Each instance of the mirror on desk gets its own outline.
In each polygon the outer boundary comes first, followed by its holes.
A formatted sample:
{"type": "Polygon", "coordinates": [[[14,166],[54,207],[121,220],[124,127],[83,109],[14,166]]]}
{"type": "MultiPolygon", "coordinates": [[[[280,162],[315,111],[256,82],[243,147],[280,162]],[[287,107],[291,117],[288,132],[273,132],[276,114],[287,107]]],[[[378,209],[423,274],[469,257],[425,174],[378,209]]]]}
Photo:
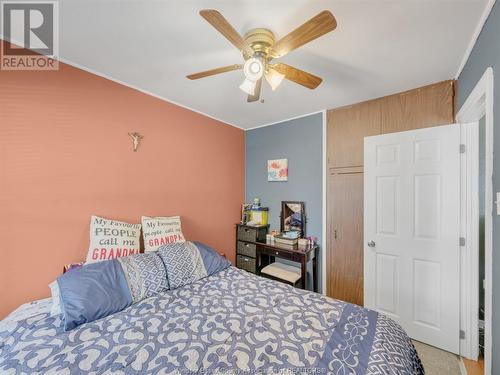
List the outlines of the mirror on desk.
{"type": "Polygon", "coordinates": [[[306,232],[305,231],[306,216],[305,215],[304,202],[296,201],[282,201],[281,216],[281,232],[294,231],[298,231],[301,238],[305,237],[306,232]]]}

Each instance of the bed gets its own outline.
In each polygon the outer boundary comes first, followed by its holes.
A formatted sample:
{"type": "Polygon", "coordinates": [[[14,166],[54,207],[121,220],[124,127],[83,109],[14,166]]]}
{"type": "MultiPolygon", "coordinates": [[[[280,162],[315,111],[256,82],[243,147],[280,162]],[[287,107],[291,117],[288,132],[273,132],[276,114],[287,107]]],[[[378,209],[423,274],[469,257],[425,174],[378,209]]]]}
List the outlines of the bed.
{"type": "Polygon", "coordinates": [[[423,374],[424,370],[411,340],[397,323],[382,314],[251,274],[231,266],[218,273],[177,289],[168,291],[146,299],[119,312],[93,322],[84,324],[68,332],[63,331],[60,317],[50,317],[50,299],[36,301],[22,306],[0,322],[0,374],[129,374],[254,373],[385,374],[423,374]]]}

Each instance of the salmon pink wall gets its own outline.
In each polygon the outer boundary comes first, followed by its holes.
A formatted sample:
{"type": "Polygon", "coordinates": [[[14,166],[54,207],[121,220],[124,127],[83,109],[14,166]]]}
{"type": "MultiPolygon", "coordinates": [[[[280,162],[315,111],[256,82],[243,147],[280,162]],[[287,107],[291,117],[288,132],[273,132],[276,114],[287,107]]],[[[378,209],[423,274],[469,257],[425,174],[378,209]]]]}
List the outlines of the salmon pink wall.
{"type": "Polygon", "coordinates": [[[64,264],[84,260],[89,246],[89,222],[91,214],[138,223],[141,215],[181,215],[183,231],[187,239],[199,240],[221,251],[234,263],[234,223],[239,220],[240,206],[244,198],[244,132],[236,128],[61,63],[59,72],[0,71],[0,306],[0,319],[24,302],[49,296],[48,284],[59,275],[64,264]],[[133,152],[131,139],[127,132],[140,132],[144,137],[137,152],[133,152]]]}

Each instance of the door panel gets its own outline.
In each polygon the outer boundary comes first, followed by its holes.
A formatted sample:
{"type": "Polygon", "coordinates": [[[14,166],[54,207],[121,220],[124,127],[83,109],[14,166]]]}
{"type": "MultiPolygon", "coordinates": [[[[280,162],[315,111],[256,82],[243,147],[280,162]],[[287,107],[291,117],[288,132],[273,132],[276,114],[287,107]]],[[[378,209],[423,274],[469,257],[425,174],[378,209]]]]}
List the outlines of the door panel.
{"type": "Polygon", "coordinates": [[[376,281],[377,285],[376,305],[378,310],[383,312],[388,315],[394,316],[398,314],[398,282],[399,276],[398,257],[391,255],[381,253],[376,255],[377,280],[376,281]]]}
{"type": "Polygon", "coordinates": [[[459,351],[459,290],[460,182],[460,129],[458,125],[449,125],[365,138],[364,233],[364,264],[365,306],[390,315],[402,325],[411,337],[455,353],[459,351]],[[372,240],[375,246],[367,246],[372,240]]]}
{"type": "Polygon", "coordinates": [[[441,264],[438,262],[415,259],[413,261],[413,292],[414,296],[413,307],[413,315],[415,323],[426,325],[439,329],[441,325],[440,318],[440,311],[441,289],[435,287],[441,284],[441,264]]]}
{"type": "Polygon", "coordinates": [[[383,176],[377,177],[376,196],[377,194],[376,217],[376,223],[377,233],[383,235],[397,235],[398,211],[399,177],[395,176],[383,176]]]}
{"type": "Polygon", "coordinates": [[[413,232],[416,239],[432,239],[437,240],[440,238],[441,212],[441,175],[415,175],[414,178],[414,228],[413,232]]]}
{"type": "Polygon", "coordinates": [[[328,188],[328,228],[327,271],[327,295],[331,297],[363,306],[363,173],[333,173],[329,175],[328,188]]]}

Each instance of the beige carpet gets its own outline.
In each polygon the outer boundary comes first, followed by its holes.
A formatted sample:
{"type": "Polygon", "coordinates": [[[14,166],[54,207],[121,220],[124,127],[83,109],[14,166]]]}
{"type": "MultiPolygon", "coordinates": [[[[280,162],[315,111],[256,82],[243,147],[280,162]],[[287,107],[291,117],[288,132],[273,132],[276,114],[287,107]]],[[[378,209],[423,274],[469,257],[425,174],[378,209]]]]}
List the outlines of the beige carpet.
{"type": "Polygon", "coordinates": [[[436,348],[417,341],[413,341],[419,356],[423,364],[426,375],[460,375],[461,373],[459,363],[459,357],[456,355],[436,348]]]}

